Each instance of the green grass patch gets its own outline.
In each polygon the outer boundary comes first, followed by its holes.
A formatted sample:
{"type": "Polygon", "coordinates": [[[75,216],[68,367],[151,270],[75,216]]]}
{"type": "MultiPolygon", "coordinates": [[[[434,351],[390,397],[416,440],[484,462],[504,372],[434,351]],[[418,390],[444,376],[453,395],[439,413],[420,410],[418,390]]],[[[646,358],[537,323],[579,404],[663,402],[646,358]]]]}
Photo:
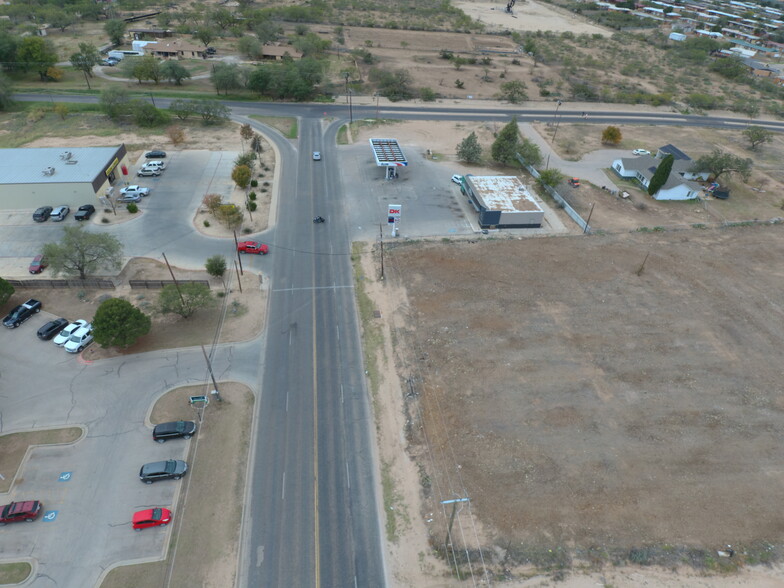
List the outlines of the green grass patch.
{"type": "Polygon", "coordinates": [[[6,563],[0,564],[0,585],[13,584],[19,584],[29,577],[32,571],[32,566],[26,562],[16,562],[12,563],[6,563]]]}
{"type": "Polygon", "coordinates": [[[294,117],[271,117],[267,116],[251,115],[251,118],[278,130],[287,138],[294,139],[298,137],[298,120],[294,117]]]}
{"type": "Polygon", "coordinates": [[[338,145],[348,145],[347,125],[342,125],[338,131],[336,140],[338,145]]]}
{"type": "Polygon", "coordinates": [[[368,278],[361,269],[361,258],[365,251],[365,243],[355,241],[352,245],[352,264],[354,272],[355,292],[362,330],[362,343],[365,362],[365,368],[369,379],[376,418],[376,425],[378,429],[379,408],[377,404],[377,396],[381,379],[378,363],[378,354],[383,344],[383,335],[379,326],[375,324],[373,314],[374,306],[373,302],[365,290],[365,282],[368,278]]]}
{"type": "Polygon", "coordinates": [[[381,472],[382,491],[385,515],[385,530],[388,541],[396,543],[398,539],[398,533],[403,527],[408,525],[410,522],[402,497],[396,489],[395,480],[391,472],[391,467],[389,463],[382,461],[381,472]]]}

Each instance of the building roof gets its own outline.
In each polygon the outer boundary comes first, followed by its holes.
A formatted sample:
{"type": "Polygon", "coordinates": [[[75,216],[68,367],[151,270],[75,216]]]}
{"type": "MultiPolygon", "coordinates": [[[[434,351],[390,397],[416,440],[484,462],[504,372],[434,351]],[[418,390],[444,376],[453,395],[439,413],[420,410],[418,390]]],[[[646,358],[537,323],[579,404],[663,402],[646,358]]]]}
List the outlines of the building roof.
{"type": "Polygon", "coordinates": [[[541,208],[527,188],[517,176],[482,176],[466,175],[466,179],[471,185],[474,195],[482,200],[485,206],[489,210],[507,212],[542,212],[541,208]]]}
{"type": "Polygon", "coordinates": [[[690,157],[676,147],[670,144],[660,147],[658,151],[665,154],[672,154],[675,160],[682,160],[691,161],[690,157]]]}
{"type": "Polygon", "coordinates": [[[122,146],[111,147],[74,147],[24,148],[0,149],[0,184],[51,183],[73,183],[92,182],[122,146]]]}
{"type": "Polygon", "coordinates": [[[403,166],[407,166],[408,163],[396,139],[386,138],[371,138],[369,141],[373,150],[377,165],[386,167],[403,166]]]}
{"type": "Polygon", "coordinates": [[[301,58],[303,54],[295,48],[289,45],[271,44],[264,44],[262,47],[262,55],[269,56],[282,57],[287,54],[293,58],[301,58]]]}
{"type": "Polygon", "coordinates": [[[198,53],[204,53],[207,49],[203,46],[194,44],[178,39],[168,41],[157,41],[149,43],[145,46],[145,49],[155,53],[159,53],[163,52],[168,53],[174,53],[182,51],[186,51],[198,53]]]}

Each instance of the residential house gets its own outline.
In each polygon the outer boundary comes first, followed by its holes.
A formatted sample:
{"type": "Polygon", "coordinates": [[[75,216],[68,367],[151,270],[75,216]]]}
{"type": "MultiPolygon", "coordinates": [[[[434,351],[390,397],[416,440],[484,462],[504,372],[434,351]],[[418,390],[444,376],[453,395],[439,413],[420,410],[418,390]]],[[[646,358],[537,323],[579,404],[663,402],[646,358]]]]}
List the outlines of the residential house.
{"type": "Polygon", "coordinates": [[[665,183],[652,197],[657,200],[687,200],[697,198],[702,190],[702,186],[694,180],[708,180],[709,172],[692,172],[691,169],[694,163],[690,157],[672,145],[665,145],[658,150],[655,156],[649,155],[619,159],[614,161],[612,166],[614,170],[620,177],[636,179],[643,188],[647,189],[656,170],[664,157],[671,153],[674,157],[673,165],[670,175],[665,183]]]}
{"type": "Polygon", "coordinates": [[[206,47],[194,44],[178,39],[169,41],[160,41],[147,43],[144,48],[145,52],[156,57],[164,59],[185,59],[198,58],[207,59],[206,47]]]}
{"type": "Polygon", "coordinates": [[[273,44],[266,44],[262,46],[262,59],[280,61],[288,54],[292,59],[300,59],[303,54],[291,46],[287,45],[273,44]]]}

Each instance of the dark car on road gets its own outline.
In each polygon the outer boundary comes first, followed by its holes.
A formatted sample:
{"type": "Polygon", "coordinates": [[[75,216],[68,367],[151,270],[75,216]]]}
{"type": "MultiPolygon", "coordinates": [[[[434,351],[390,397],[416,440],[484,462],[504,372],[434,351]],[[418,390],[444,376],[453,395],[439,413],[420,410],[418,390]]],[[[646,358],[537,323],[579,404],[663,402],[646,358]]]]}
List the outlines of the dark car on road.
{"type": "Polygon", "coordinates": [[[161,150],[152,150],[154,151],[150,151],[145,154],[145,158],[150,159],[166,158],[166,152],[161,150]]]}
{"type": "Polygon", "coordinates": [[[95,211],[95,206],[91,204],[87,204],[79,207],[77,211],[74,216],[75,220],[80,221],[89,220],[92,215],[95,211]]]}
{"type": "Polygon", "coordinates": [[[48,322],[37,331],[37,337],[41,340],[50,340],[64,329],[69,323],[65,318],[58,318],[48,322]]]}
{"type": "Polygon", "coordinates": [[[156,425],[153,431],[153,439],[159,443],[163,443],[170,439],[179,438],[190,439],[196,430],[196,424],[192,421],[175,421],[156,425]]]}
{"type": "Polygon", "coordinates": [[[31,522],[37,518],[41,512],[42,506],[41,501],[17,501],[0,507],[0,525],[4,525],[7,523],[23,521],[31,522]]]}
{"type": "Polygon", "coordinates": [[[48,265],[42,254],[38,254],[33,260],[30,264],[28,269],[30,274],[40,274],[48,265]]]}
{"type": "Polygon", "coordinates": [[[169,459],[169,460],[144,464],[140,470],[139,477],[144,483],[149,484],[161,480],[170,480],[168,479],[179,480],[187,471],[187,462],[180,460],[169,459]]]}
{"type": "Polygon", "coordinates": [[[45,222],[50,216],[54,208],[50,206],[39,207],[34,213],[33,216],[33,220],[36,222],[45,222]]]}

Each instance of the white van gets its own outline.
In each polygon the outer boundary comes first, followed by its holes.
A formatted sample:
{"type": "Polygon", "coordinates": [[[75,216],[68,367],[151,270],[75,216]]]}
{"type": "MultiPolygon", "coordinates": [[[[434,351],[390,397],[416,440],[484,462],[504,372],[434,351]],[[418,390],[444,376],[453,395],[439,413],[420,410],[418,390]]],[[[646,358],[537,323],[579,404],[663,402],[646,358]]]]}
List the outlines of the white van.
{"type": "Polygon", "coordinates": [[[141,51],[125,50],[112,50],[107,53],[107,57],[111,57],[120,61],[126,57],[137,56],[142,56],[145,54],[141,51]]]}

